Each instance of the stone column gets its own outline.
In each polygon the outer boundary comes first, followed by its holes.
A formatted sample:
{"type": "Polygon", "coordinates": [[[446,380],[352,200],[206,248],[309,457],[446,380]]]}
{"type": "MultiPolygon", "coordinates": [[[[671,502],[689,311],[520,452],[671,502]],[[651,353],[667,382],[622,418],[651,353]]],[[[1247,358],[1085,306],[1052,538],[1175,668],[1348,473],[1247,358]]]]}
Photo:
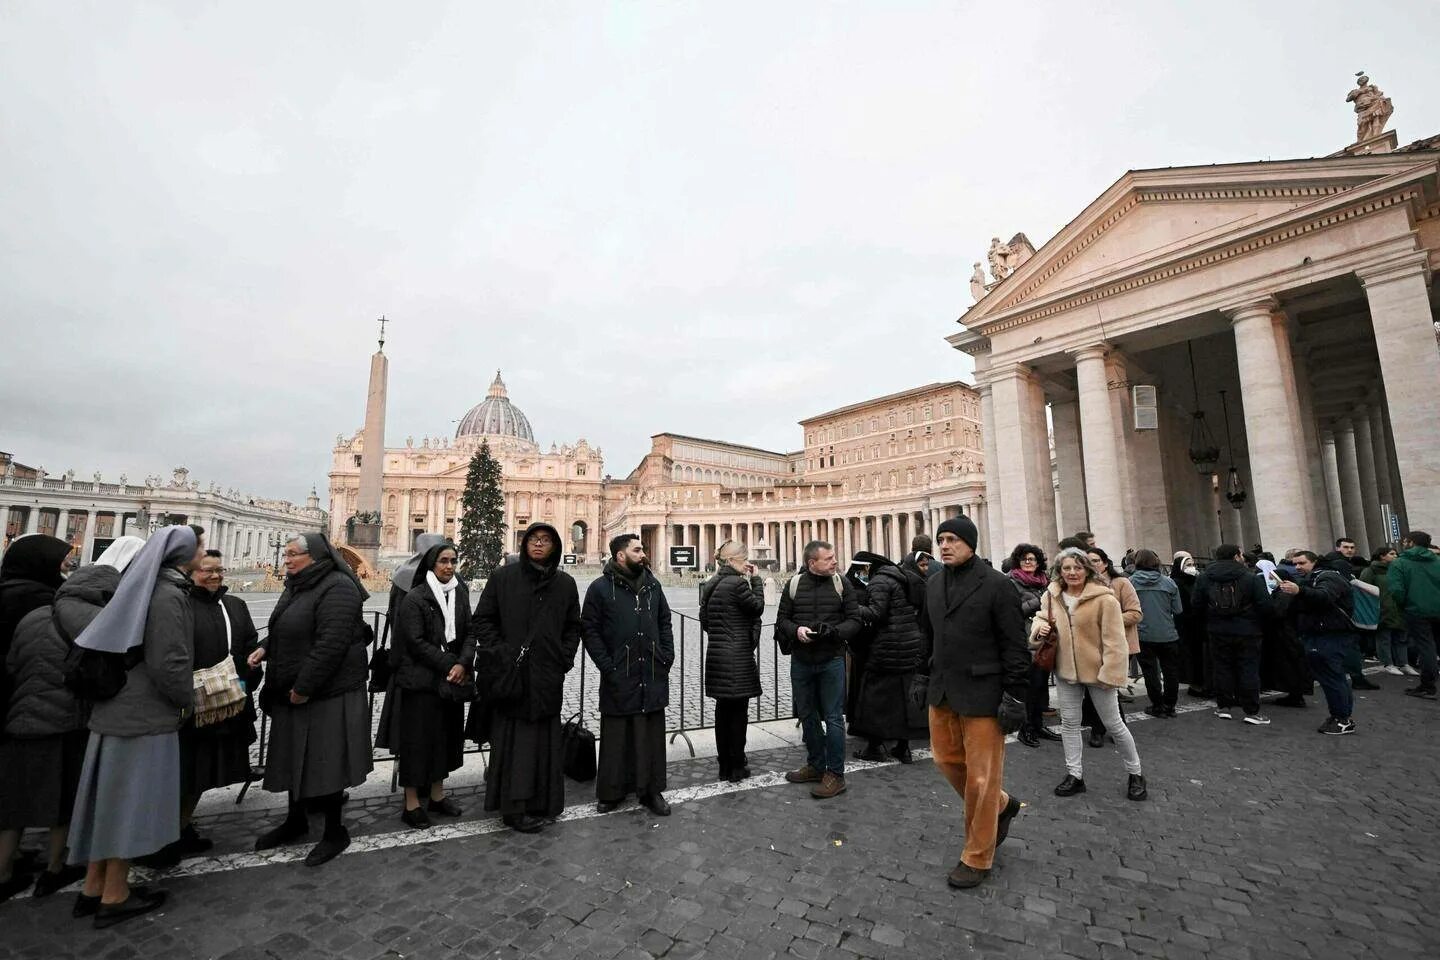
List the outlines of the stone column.
{"type": "MultiPolygon", "coordinates": [[[[1369,430],[1372,447],[1371,454],[1376,476],[1376,494],[1381,503],[1389,506],[1393,513],[1396,509],[1396,505],[1393,499],[1389,471],[1389,453],[1385,440],[1386,433],[1384,421],[1384,411],[1381,403],[1373,401],[1367,405],[1369,416],[1369,430]]],[[[1384,530],[1381,542],[1390,540],[1390,531],[1384,530]]]]}
{"type": "Polygon", "coordinates": [[[1343,503],[1335,437],[1332,430],[1324,430],[1321,434],[1321,446],[1322,470],[1325,486],[1327,513],[1330,523],[1330,527],[1312,549],[1316,549],[1332,542],[1341,535],[1346,526],[1343,503]]]}
{"type": "Polygon", "coordinates": [[[1036,422],[1036,394],[1040,389],[1028,367],[1014,365],[989,371],[997,458],[987,463],[987,477],[998,473],[1000,498],[1004,515],[999,543],[1010,544],[1042,538],[1048,526],[1053,526],[1053,492],[1048,455],[1041,458],[1043,421],[1036,422]]]}
{"type": "Polygon", "coordinates": [[[1051,401],[1050,410],[1055,442],[1056,465],[1059,476],[1059,532],[1065,537],[1078,531],[1089,529],[1081,439],[1079,406],[1077,400],[1051,401]]]}
{"type": "Polygon", "coordinates": [[[1295,377],[1299,402],[1311,503],[1312,543],[1322,543],[1333,540],[1333,535],[1329,535],[1327,524],[1329,517],[1323,463],[1318,425],[1313,406],[1313,391],[1308,358],[1299,352],[1293,356],[1295,377]]]}
{"type": "Polygon", "coordinates": [[[899,550],[900,536],[900,529],[899,514],[891,512],[886,515],[889,522],[889,535],[887,539],[887,550],[884,555],[891,560],[895,559],[899,550]]]}
{"type": "Polygon", "coordinates": [[[985,479],[986,501],[988,506],[987,529],[990,544],[998,543],[1003,537],[1003,510],[999,469],[1000,460],[998,455],[992,389],[988,383],[981,382],[976,385],[980,395],[982,439],[985,462],[985,479]]]}
{"type": "Polygon", "coordinates": [[[1107,344],[1097,344],[1082,348],[1075,353],[1079,397],[1078,402],[1083,443],[1083,460],[1089,529],[1102,545],[1120,545],[1122,552],[1127,538],[1125,513],[1132,505],[1125,502],[1121,464],[1109,391],[1106,364],[1107,344]]]}
{"type": "MultiPolygon", "coordinates": [[[[1346,527],[1338,536],[1345,535],[1356,542],[1358,552],[1365,556],[1369,549],[1362,495],[1362,491],[1353,423],[1349,417],[1343,417],[1336,421],[1334,433],[1342,503],[1346,527]]],[[[1332,544],[1323,545],[1328,550],[1332,544]]]]}
{"type": "Polygon", "coordinates": [[[1361,497],[1365,520],[1365,526],[1370,546],[1373,550],[1387,539],[1380,507],[1382,502],[1379,494],[1369,409],[1362,405],[1355,410],[1352,419],[1355,437],[1357,464],[1359,469],[1361,497]]]}
{"type": "Polygon", "coordinates": [[[1237,363],[1246,428],[1246,441],[1252,481],[1248,489],[1255,508],[1261,540],[1270,550],[1281,550],[1307,541],[1312,533],[1307,510],[1296,493],[1296,482],[1307,476],[1300,431],[1300,417],[1289,370],[1288,341],[1276,301],[1268,298],[1230,311],[1234,332],[1237,363]]]}

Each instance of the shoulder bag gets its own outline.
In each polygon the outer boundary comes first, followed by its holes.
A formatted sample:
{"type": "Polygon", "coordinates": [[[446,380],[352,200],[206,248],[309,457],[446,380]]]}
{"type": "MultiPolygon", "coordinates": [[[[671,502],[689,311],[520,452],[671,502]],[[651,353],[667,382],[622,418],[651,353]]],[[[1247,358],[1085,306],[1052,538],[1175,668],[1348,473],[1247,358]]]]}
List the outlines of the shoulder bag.
{"type": "Polygon", "coordinates": [[[1046,596],[1046,621],[1050,627],[1050,631],[1043,639],[1039,647],[1034,651],[1033,662],[1035,666],[1047,672],[1051,672],[1055,669],[1056,657],[1058,649],[1058,639],[1056,623],[1053,613],[1053,596],[1047,589],[1046,596]]]}

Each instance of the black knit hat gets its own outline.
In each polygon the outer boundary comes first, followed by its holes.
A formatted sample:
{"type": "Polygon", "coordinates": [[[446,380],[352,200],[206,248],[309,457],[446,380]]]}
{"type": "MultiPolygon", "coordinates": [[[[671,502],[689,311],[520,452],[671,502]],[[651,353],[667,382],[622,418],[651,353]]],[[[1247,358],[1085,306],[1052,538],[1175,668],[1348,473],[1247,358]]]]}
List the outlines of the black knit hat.
{"type": "Polygon", "coordinates": [[[970,546],[972,550],[976,549],[978,538],[978,532],[974,522],[964,515],[944,520],[939,526],[936,533],[937,539],[942,534],[951,533],[970,546]]]}

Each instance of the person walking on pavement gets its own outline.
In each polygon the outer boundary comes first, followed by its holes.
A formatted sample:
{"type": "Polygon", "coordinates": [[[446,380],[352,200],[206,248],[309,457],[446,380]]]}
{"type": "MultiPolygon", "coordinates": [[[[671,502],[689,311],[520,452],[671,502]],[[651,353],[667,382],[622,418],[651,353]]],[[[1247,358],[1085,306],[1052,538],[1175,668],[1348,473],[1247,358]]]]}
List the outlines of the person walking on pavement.
{"type": "Polygon", "coordinates": [[[1214,665],[1213,690],[1216,699],[1215,718],[1232,719],[1237,702],[1242,709],[1245,723],[1264,726],[1270,722],[1260,711],[1260,659],[1265,617],[1272,611],[1269,592],[1262,578],[1248,569],[1243,562],[1240,548],[1233,544],[1222,544],[1215,549],[1214,560],[1198,577],[1193,597],[1195,607],[1204,611],[1214,665]]]}
{"type": "Polygon", "coordinates": [[[1419,672],[1409,664],[1406,620],[1389,588],[1389,574],[1391,565],[1400,555],[1393,544],[1384,544],[1373,553],[1371,564],[1357,576],[1362,581],[1380,589],[1380,619],[1376,632],[1376,651],[1385,673],[1397,676],[1419,676],[1419,672]]]}
{"type": "Polygon", "coordinates": [[[851,733],[867,738],[867,747],[855,754],[857,759],[878,762],[893,758],[907,764],[913,761],[909,743],[911,736],[925,736],[925,731],[912,727],[907,714],[907,693],[915,676],[921,669],[924,644],[919,625],[919,608],[922,604],[926,581],[916,574],[908,573],[882,555],[862,550],[855,559],[869,564],[867,619],[873,626],[873,637],[850,725],[851,733]],[[894,747],[887,753],[884,743],[894,740],[894,747]]]}
{"type": "Polygon", "coordinates": [[[614,809],[633,791],[641,804],[658,816],[668,816],[671,808],[662,793],[666,788],[665,709],[668,704],[668,676],[675,657],[670,609],[659,581],[645,564],[645,552],[638,535],[622,534],[609,541],[610,558],[601,576],[588,587],[581,614],[584,647],[601,674],[600,706],[601,716],[600,750],[596,783],[597,808],[602,813],[614,809]]]}
{"type": "MultiPolygon", "coordinates": [[[[1049,582],[1046,565],[1046,554],[1037,546],[1026,542],[1016,545],[1006,563],[1006,573],[1015,589],[1021,605],[1022,621],[1028,624],[1040,608],[1042,599],[1049,582]]],[[[1027,747],[1038,748],[1042,739],[1060,742],[1061,736],[1044,724],[1044,712],[1049,703],[1050,672],[1032,663],[1029,669],[1029,680],[1026,700],[1027,720],[1018,733],[1018,740],[1027,747]]]]}
{"type": "Polygon", "coordinates": [[[1052,582],[1030,630],[1030,647],[1037,650],[1049,635],[1056,632],[1056,692],[1061,716],[1067,774],[1054,791],[1057,796],[1069,797],[1086,791],[1080,730],[1081,702],[1087,689],[1096,710],[1120,751],[1128,775],[1127,798],[1133,801],[1145,801],[1148,791],[1135,741],[1120,715],[1117,693],[1127,682],[1128,656],[1122,610],[1113,592],[1099,582],[1097,572],[1085,552],[1070,547],[1059,552],[1051,571],[1052,582]]]}
{"type": "Polygon", "coordinates": [[[946,878],[950,886],[962,889],[978,886],[990,874],[997,847],[1003,842],[1023,803],[1003,789],[1005,736],[1024,724],[1030,664],[1019,597],[1005,576],[979,560],[975,552],[979,532],[967,516],[946,519],[936,530],[943,572],[928,580],[920,625],[932,655],[927,700],[931,745],[935,765],[963,799],[965,844],[958,862],[946,878]]]}
{"type": "MultiPolygon", "coordinates": [[[[475,637],[477,682],[483,670],[487,681],[511,669],[519,671],[521,693],[517,699],[493,703],[493,726],[484,737],[491,743],[491,761],[486,780],[484,810],[500,812],[506,826],[521,833],[538,833],[546,820],[564,812],[564,745],[561,717],[565,676],[574,665],[581,637],[578,589],[571,575],[559,569],[562,553],[559,531],[547,523],[532,523],[521,537],[521,560],[493,569],[472,615],[471,630],[475,637]]],[[[478,702],[471,707],[472,718],[486,707],[478,702]]]]}
{"type": "Polygon", "coordinates": [[[861,611],[850,583],[836,572],[837,560],[831,543],[817,540],[806,543],[802,555],[805,568],[789,580],[781,594],[774,632],[782,653],[790,657],[793,710],[801,722],[808,762],[785,775],[790,783],[814,783],[810,794],[817,799],[828,799],[845,791],[845,649],[862,628],[861,611]]]}
{"type": "Polygon", "coordinates": [[[1345,673],[1345,657],[1350,646],[1354,644],[1354,628],[1348,616],[1348,610],[1353,604],[1351,588],[1342,574],[1321,566],[1317,555],[1309,551],[1300,551],[1293,558],[1297,571],[1297,580],[1283,580],[1276,589],[1289,596],[1296,615],[1297,632],[1306,650],[1312,673],[1325,695],[1330,714],[1317,732],[1328,735],[1344,735],[1355,732],[1353,717],[1353,694],[1345,673]]]}
{"type": "Polygon", "coordinates": [[[702,585],[698,620],[707,639],[705,662],[705,693],[715,700],[715,731],[720,780],[739,782],[750,776],[745,750],[750,699],[762,695],[758,662],[756,658],[765,603],[764,584],[739,541],[726,540],[716,552],[716,574],[702,585]]]}
{"type": "Polygon", "coordinates": [[[1138,625],[1140,645],[1140,661],[1150,705],[1145,712],[1154,717],[1171,718],[1175,716],[1179,690],[1179,636],[1175,619],[1184,611],[1179,588],[1172,579],[1160,572],[1160,558],[1153,550],[1141,549],[1134,556],[1135,571],[1129,579],[1137,593],[1144,614],[1138,625]]]}
{"type": "Polygon", "coordinates": [[[1432,536],[1427,532],[1413,529],[1405,539],[1406,549],[1391,563],[1388,576],[1388,589],[1406,621],[1409,641],[1417,649],[1420,672],[1418,685],[1405,691],[1406,695],[1434,701],[1437,697],[1437,639],[1440,635],[1440,558],[1432,551],[1432,536]]]}

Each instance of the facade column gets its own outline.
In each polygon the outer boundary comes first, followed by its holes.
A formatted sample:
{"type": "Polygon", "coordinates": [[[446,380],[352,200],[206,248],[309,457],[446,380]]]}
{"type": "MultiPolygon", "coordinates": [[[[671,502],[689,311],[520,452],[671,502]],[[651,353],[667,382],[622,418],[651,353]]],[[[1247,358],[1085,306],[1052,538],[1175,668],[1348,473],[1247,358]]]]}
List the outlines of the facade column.
{"type": "MultiPolygon", "coordinates": [[[[1343,510],[1346,527],[1337,537],[1342,535],[1354,540],[1360,555],[1368,555],[1369,547],[1362,496],[1361,481],[1356,450],[1356,442],[1353,424],[1349,417],[1342,417],[1336,423],[1334,433],[1343,510]]],[[[1327,551],[1331,544],[1324,544],[1327,551]]]]}
{"type": "Polygon", "coordinates": [[[1355,437],[1357,464],[1359,469],[1361,497],[1367,535],[1371,550],[1376,549],[1387,539],[1380,509],[1381,501],[1379,494],[1373,442],[1371,434],[1369,410],[1362,405],[1353,412],[1352,421],[1355,437]]]}
{"type": "Polygon", "coordinates": [[[1396,476],[1391,476],[1391,488],[1398,488],[1407,508],[1407,519],[1421,529],[1431,529],[1440,522],[1440,446],[1434,442],[1435,425],[1440,416],[1440,399],[1433,386],[1440,381],[1440,351],[1437,347],[1433,314],[1429,304],[1427,254],[1423,251],[1407,255],[1405,262],[1358,272],[1368,300],[1397,464],[1396,476]]]}
{"type": "MultiPolygon", "coordinates": [[[[1368,405],[1370,433],[1372,448],[1372,459],[1376,475],[1376,493],[1382,505],[1388,506],[1392,513],[1396,511],[1397,507],[1392,495],[1389,467],[1389,453],[1385,439],[1386,435],[1382,403],[1373,401],[1368,405]]],[[[1382,541],[1390,541],[1391,533],[1388,529],[1383,531],[1382,541]]]]}
{"type": "Polygon", "coordinates": [[[1311,548],[1317,550],[1332,542],[1342,534],[1346,527],[1335,437],[1332,431],[1326,429],[1321,435],[1322,467],[1330,527],[1326,534],[1311,548]]]}
{"type": "Polygon", "coordinates": [[[1307,474],[1311,501],[1313,505],[1311,520],[1313,533],[1310,541],[1317,544],[1334,540],[1326,528],[1326,522],[1329,518],[1327,506],[1325,479],[1318,424],[1313,407],[1313,390],[1308,358],[1302,353],[1295,353],[1293,357],[1294,372],[1299,403],[1306,462],[1309,468],[1307,474]]]}
{"type": "Polygon", "coordinates": [[[1075,353],[1079,397],[1078,402],[1083,443],[1083,458],[1087,511],[1090,530],[1102,546],[1120,544],[1122,552],[1127,539],[1125,512],[1131,505],[1125,502],[1122,469],[1112,406],[1110,399],[1106,364],[1107,344],[1097,344],[1082,348],[1075,353]]]}
{"type": "Polygon", "coordinates": [[[1288,337],[1276,301],[1267,299],[1230,310],[1246,428],[1246,443],[1251,475],[1249,490],[1256,514],[1261,542],[1274,551],[1307,541],[1312,531],[1307,510],[1295,494],[1297,480],[1307,477],[1300,432],[1301,423],[1289,362],[1288,337]]]}
{"type": "Polygon", "coordinates": [[[38,529],[40,509],[38,503],[29,505],[23,532],[23,535],[29,535],[37,533],[38,529]]]}
{"type": "Polygon", "coordinates": [[[1081,447],[1080,415],[1078,400],[1052,401],[1050,408],[1055,444],[1056,465],[1059,477],[1059,531],[1065,536],[1090,528],[1087,510],[1083,459],[1081,447]]]}
{"type": "Polygon", "coordinates": [[[980,394],[982,441],[985,463],[985,479],[986,501],[988,506],[987,529],[989,542],[993,545],[1003,537],[1003,510],[999,469],[1000,460],[998,454],[992,388],[987,382],[977,382],[977,389],[980,394]]]}
{"type": "Polygon", "coordinates": [[[1028,367],[1015,365],[1007,368],[989,371],[997,458],[987,463],[987,476],[997,473],[1004,516],[1000,543],[1010,544],[1044,538],[1047,524],[1053,527],[1053,491],[1048,453],[1042,459],[1041,450],[1049,446],[1043,442],[1043,418],[1037,424],[1036,395],[1040,389],[1028,367]]]}

